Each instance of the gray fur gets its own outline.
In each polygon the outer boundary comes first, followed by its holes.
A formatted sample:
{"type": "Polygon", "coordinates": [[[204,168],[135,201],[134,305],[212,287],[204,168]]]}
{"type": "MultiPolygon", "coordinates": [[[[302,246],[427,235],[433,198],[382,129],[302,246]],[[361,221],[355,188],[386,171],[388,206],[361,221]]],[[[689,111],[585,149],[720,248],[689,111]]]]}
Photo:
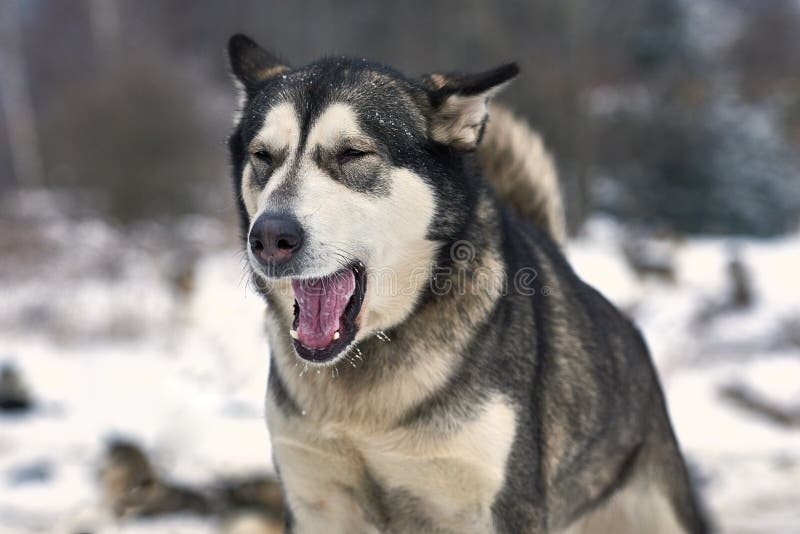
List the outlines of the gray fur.
{"type": "MultiPolygon", "coordinates": [[[[498,160],[484,150],[508,150],[502,133],[491,129],[509,127],[530,141],[533,135],[509,117],[494,123],[479,114],[489,96],[517,72],[509,66],[478,75],[431,75],[416,83],[381,65],[335,57],[255,84],[256,73],[266,71],[251,59],[262,57],[247,44],[247,61],[235,60],[241,38],[231,49],[235,71],[251,94],[230,145],[244,231],[252,218],[240,198],[246,147],[275,101],[293,101],[305,134],[330,103],[344,102],[357,112],[360,126],[382,150],[380,167],[344,182],[343,211],[408,186],[389,171],[401,169],[427,184],[436,206],[421,244],[431,244],[429,281],[418,288],[412,311],[381,332],[362,332],[348,354],[327,367],[310,367],[292,350],[292,310],[281,290],[286,280],[253,274],[269,305],[268,330],[272,355],[267,411],[276,462],[286,492],[289,532],[374,532],[593,532],[595,515],[613,516],[631,532],[707,531],[670,424],[657,376],[642,337],[627,318],[574,274],[554,240],[563,238],[563,217],[552,165],[542,163],[544,179],[530,176],[531,161],[505,169],[492,166],[493,189],[481,174],[479,163],[498,160]],[[655,514],[627,517],[618,502],[652,497],[655,514]],[[532,269],[537,273],[524,287],[514,283],[519,273],[532,269]],[[452,254],[459,242],[471,244],[467,258],[452,254]],[[506,284],[477,284],[477,272],[506,284]],[[379,190],[365,187],[374,173],[379,190]],[[474,154],[485,133],[486,149],[474,154]],[[530,202],[520,199],[523,191],[531,192],[530,202]],[[449,283],[452,291],[435,291],[449,283]]],[[[380,237],[392,244],[392,234],[380,237]]],[[[335,170],[325,174],[336,181],[335,170]]]]}

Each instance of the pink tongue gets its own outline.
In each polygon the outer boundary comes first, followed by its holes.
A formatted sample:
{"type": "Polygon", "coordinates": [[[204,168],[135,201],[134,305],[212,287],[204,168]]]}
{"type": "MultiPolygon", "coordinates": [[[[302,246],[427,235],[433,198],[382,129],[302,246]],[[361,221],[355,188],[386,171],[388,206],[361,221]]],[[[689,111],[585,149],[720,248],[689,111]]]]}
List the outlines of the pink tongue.
{"type": "Polygon", "coordinates": [[[292,285],[299,310],[299,314],[296,328],[299,342],[310,349],[321,349],[327,347],[333,340],[333,335],[340,327],[340,318],[355,289],[355,280],[354,273],[348,269],[326,278],[309,280],[293,280],[292,285]]]}

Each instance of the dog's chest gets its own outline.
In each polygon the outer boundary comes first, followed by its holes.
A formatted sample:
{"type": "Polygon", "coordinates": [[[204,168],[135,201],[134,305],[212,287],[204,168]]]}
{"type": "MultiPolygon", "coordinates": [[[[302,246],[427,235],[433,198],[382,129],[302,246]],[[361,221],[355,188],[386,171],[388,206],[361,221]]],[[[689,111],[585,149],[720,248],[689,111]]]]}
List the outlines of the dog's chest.
{"type": "Polygon", "coordinates": [[[296,524],[295,532],[396,532],[493,532],[491,506],[504,481],[505,465],[514,438],[515,416],[513,408],[498,396],[484,404],[471,419],[461,421],[440,419],[426,424],[377,432],[319,422],[310,418],[286,416],[276,410],[269,410],[274,454],[296,524]]]}

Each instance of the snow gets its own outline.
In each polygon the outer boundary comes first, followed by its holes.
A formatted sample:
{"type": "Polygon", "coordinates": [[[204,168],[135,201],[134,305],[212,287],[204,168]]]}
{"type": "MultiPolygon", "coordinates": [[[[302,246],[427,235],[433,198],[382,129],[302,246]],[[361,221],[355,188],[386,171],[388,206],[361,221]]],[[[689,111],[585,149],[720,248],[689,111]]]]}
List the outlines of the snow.
{"type": "MultiPolygon", "coordinates": [[[[1,416],[0,425],[0,532],[54,531],[71,531],[88,518],[96,532],[117,532],[120,527],[102,519],[107,529],[96,529],[96,523],[104,514],[97,492],[96,473],[106,440],[117,435],[141,442],[173,480],[192,484],[209,482],[217,476],[269,472],[271,453],[262,407],[268,366],[268,349],[261,322],[264,308],[259,298],[245,287],[240,257],[231,249],[211,250],[199,257],[194,292],[184,304],[172,293],[155,257],[136,245],[127,251],[120,274],[105,279],[67,251],[80,245],[81,255],[91,255],[94,238],[105,242],[105,231],[98,232],[94,225],[61,223],[68,231],[58,232],[64,251],[36,273],[21,273],[20,280],[3,280],[1,291],[7,304],[0,318],[0,363],[14,362],[35,396],[36,408],[30,416],[1,416]],[[17,476],[21,469],[46,465],[42,479],[17,476]],[[31,308],[47,308],[47,320],[31,321],[31,308]]],[[[204,532],[199,521],[187,519],[180,528],[151,521],[152,531],[143,525],[124,532],[145,531],[204,532]]]]}
{"type": "MultiPolygon", "coordinates": [[[[262,414],[269,355],[262,323],[263,303],[247,286],[234,232],[210,220],[186,225],[202,232],[189,240],[197,258],[193,290],[182,294],[171,283],[173,261],[185,244],[163,239],[151,228],[129,238],[100,222],[52,220],[38,223],[48,261],[20,260],[19,265],[4,265],[0,288],[4,304],[0,311],[0,363],[14,362],[34,395],[37,407],[30,415],[0,417],[0,533],[71,532],[85,528],[100,533],[215,532],[220,526],[190,517],[114,522],[100,500],[96,475],[105,442],[116,435],[138,440],[170,479],[187,484],[205,484],[221,476],[270,472],[270,445],[262,414]]],[[[711,515],[722,533],[787,533],[800,531],[800,429],[784,427],[734,405],[720,394],[723,386],[738,385],[789,410],[800,406],[800,345],[792,344],[784,329],[800,320],[800,234],[771,240],[695,238],[673,244],[676,282],[638,278],[621,254],[625,233],[611,220],[597,218],[566,249],[577,272],[635,318],[647,338],[662,379],[675,428],[711,515]],[[701,325],[696,318],[710,306],[723,300],[727,290],[726,267],[734,244],[753,281],[755,300],[751,308],[725,311],[701,325]]]]}

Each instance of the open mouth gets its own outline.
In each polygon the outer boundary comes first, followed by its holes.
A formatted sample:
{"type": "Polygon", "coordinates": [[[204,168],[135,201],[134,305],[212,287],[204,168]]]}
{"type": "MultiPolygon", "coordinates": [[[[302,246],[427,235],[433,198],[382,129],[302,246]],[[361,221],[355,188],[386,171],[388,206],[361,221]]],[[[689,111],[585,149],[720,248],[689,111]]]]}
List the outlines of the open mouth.
{"type": "Polygon", "coordinates": [[[323,278],[309,279],[293,279],[292,284],[295,297],[294,310],[294,317],[291,334],[296,352],[301,358],[316,363],[324,363],[333,359],[354,341],[358,328],[355,323],[363,302],[366,285],[365,269],[360,265],[346,268],[323,278]]]}

